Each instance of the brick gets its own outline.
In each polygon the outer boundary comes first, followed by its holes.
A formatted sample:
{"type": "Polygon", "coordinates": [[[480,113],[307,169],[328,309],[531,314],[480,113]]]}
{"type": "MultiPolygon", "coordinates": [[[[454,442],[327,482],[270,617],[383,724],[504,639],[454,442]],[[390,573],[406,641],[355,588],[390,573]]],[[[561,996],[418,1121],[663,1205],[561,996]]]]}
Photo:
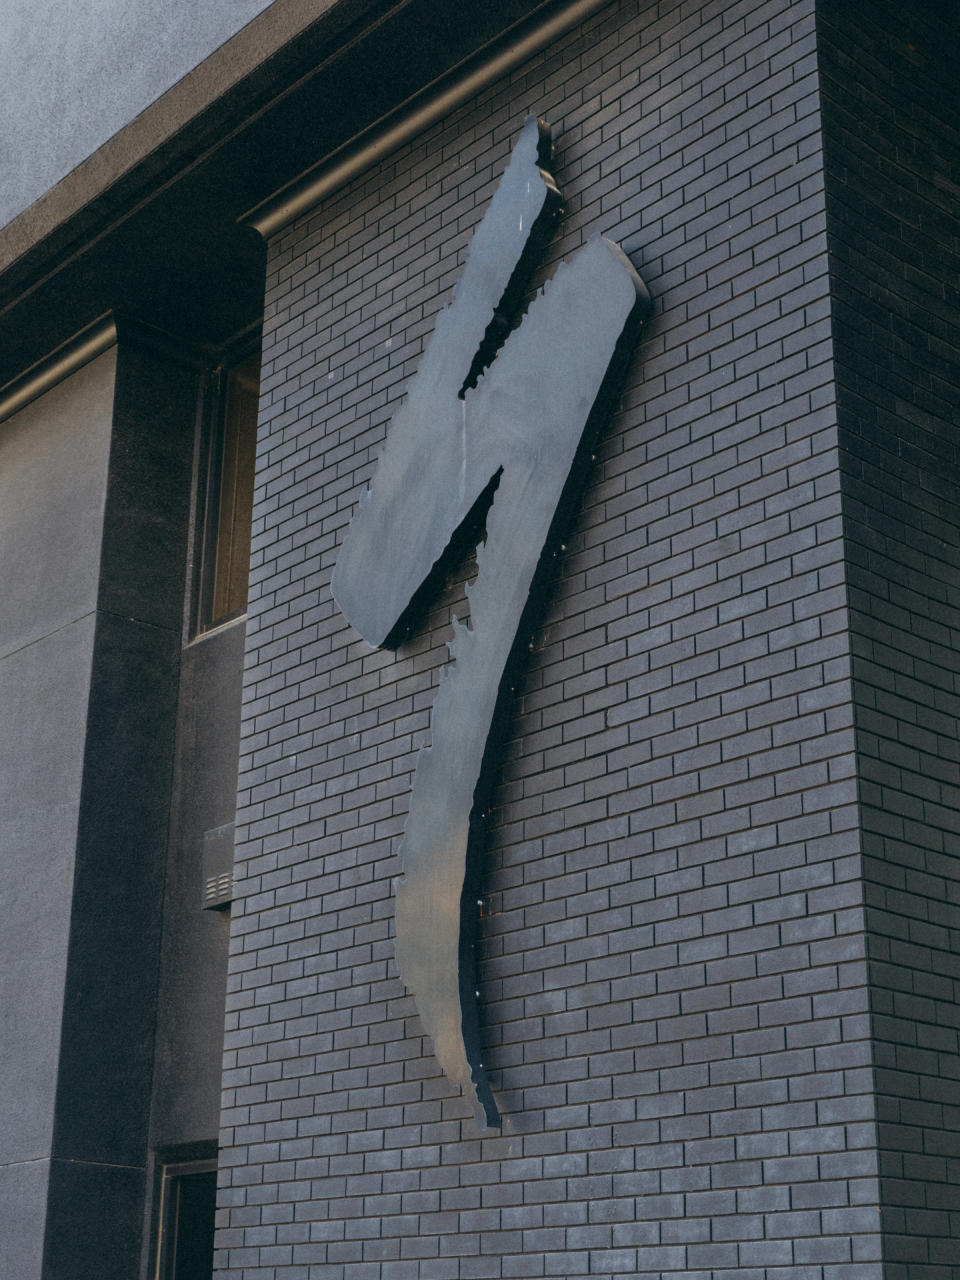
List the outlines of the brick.
{"type": "MultiPolygon", "coordinates": [[[[854,253],[875,187],[891,180],[880,137],[847,132],[862,75],[875,87],[873,112],[898,88],[893,38],[868,38],[836,0],[824,0],[823,106],[814,94],[813,0],[752,0],[715,9],[611,5],[288,227],[270,248],[264,417],[241,784],[246,891],[234,922],[229,1138],[234,1188],[314,1180],[296,1215],[311,1237],[222,1239],[238,1265],[359,1276],[691,1275],[727,1268],[752,1280],[802,1272],[852,1280],[881,1235],[870,1087],[864,932],[923,945],[923,955],[871,956],[878,1030],[897,1058],[886,1097],[921,1079],[926,1105],[897,1116],[933,1155],[935,1060],[957,1051],[951,1037],[920,1041],[911,1018],[945,1030],[954,986],[945,903],[958,804],[932,758],[954,731],[954,491],[937,485],[956,460],[925,409],[885,418],[914,385],[933,395],[954,355],[921,252],[911,267],[904,222],[880,274],[854,253]],[[390,888],[418,745],[425,740],[451,614],[465,615],[469,563],[451,575],[416,637],[392,654],[364,652],[329,602],[329,574],[346,521],[501,168],[521,114],[533,100],[552,120],[568,216],[547,255],[552,263],[593,232],[614,233],[633,255],[657,302],[614,416],[604,426],[548,587],[549,600],[508,702],[496,796],[485,838],[480,936],[484,1053],[506,1121],[504,1137],[479,1139],[461,1101],[440,1076],[392,964],[390,888]],[[328,1121],[308,1154],[239,1125],[282,1123],[246,1111],[283,1102],[289,1122],[328,1121]],[[865,808],[872,899],[860,892],[859,805],[865,808]],[[921,343],[906,338],[919,307],[933,317],[921,343]],[[935,992],[913,988],[916,971],[945,981],[935,992]]],[[[931,219],[939,188],[904,178],[901,217],[914,199],[931,219]]],[[[244,1230],[280,1229],[255,1201],[244,1230]]],[[[889,1174],[888,1203],[905,1194],[889,1174]]]]}

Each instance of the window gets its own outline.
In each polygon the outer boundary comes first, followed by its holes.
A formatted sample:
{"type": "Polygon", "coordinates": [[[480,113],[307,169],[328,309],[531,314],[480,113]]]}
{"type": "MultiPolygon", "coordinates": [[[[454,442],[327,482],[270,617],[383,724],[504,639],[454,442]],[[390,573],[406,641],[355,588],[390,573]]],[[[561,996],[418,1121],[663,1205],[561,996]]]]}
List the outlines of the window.
{"type": "Polygon", "coordinates": [[[250,552],[259,387],[259,353],[219,370],[205,499],[198,630],[206,630],[245,613],[250,552]]]}
{"type": "Polygon", "coordinates": [[[216,1199],[216,1160],[165,1165],[162,1172],[160,1213],[160,1233],[157,1280],[212,1280],[216,1199]]]}

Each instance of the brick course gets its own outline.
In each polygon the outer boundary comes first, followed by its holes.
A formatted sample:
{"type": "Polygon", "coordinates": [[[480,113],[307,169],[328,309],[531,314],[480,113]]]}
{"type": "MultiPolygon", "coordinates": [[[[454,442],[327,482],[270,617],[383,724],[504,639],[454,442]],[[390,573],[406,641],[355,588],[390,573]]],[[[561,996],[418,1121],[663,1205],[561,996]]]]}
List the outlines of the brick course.
{"type": "Polygon", "coordinates": [[[877,1133],[873,1083],[816,43],[813,2],[614,3],[285,230],[270,245],[238,824],[241,895],[234,912],[225,1064],[218,1267],[235,1280],[714,1275],[733,1272],[747,1280],[880,1280],[877,1133]],[[435,1065],[393,963],[391,887],[417,750],[426,740],[452,615],[466,616],[470,559],[449,576],[442,596],[397,653],[371,652],[335,610],[328,582],[345,526],[520,127],[531,108],[552,122],[566,214],[548,253],[547,271],[598,230],[621,243],[656,299],[619,405],[591,459],[580,507],[555,555],[549,599],[518,680],[488,825],[481,910],[483,1055],[505,1124],[482,1137],[435,1065]]]}

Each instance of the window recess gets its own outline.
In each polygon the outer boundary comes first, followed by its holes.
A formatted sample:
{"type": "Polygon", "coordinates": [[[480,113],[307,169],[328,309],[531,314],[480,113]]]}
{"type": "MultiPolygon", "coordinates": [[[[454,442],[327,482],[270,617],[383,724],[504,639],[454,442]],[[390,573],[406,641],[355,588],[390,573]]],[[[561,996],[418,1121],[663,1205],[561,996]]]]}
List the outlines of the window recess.
{"type": "Polygon", "coordinates": [[[260,358],[258,351],[238,362],[222,366],[215,374],[215,390],[204,500],[200,585],[196,631],[203,632],[242,615],[246,612],[250,554],[259,389],[260,358]]]}
{"type": "Polygon", "coordinates": [[[211,1280],[213,1268],[216,1199],[217,1161],[212,1159],[164,1165],[162,1171],[160,1201],[160,1231],[156,1280],[211,1280]]]}

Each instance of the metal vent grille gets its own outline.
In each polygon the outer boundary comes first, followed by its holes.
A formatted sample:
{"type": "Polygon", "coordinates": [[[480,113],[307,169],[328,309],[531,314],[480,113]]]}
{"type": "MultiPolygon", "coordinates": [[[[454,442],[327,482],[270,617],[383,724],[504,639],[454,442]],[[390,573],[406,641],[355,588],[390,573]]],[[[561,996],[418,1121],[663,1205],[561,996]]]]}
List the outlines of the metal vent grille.
{"type": "Polygon", "coordinates": [[[209,877],[205,881],[202,907],[207,908],[223,906],[231,903],[234,895],[234,879],[230,873],[221,875],[209,877]]]}
{"type": "Polygon", "coordinates": [[[201,905],[203,909],[221,908],[227,906],[232,902],[235,892],[235,880],[233,870],[234,822],[203,832],[202,870],[202,900],[201,905]]]}

